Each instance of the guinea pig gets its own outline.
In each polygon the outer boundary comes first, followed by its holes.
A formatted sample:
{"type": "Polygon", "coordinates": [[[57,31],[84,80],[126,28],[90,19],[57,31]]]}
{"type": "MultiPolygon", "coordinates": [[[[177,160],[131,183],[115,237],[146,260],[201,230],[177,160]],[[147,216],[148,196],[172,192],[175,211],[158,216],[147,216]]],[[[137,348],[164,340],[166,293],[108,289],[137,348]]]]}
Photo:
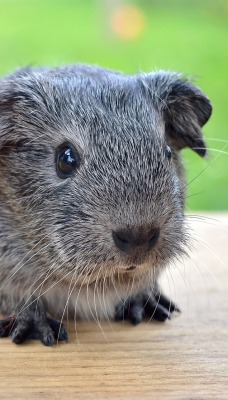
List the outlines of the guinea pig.
{"type": "Polygon", "coordinates": [[[158,284],[160,271],[187,252],[188,234],[184,218],[185,189],[186,185],[180,151],[187,146],[203,157],[206,153],[206,146],[201,129],[211,115],[212,107],[207,97],[181,74],[163,71],[130,76],[93,66],[75,65],[58,68],[25,68],[1,79],[0,84],[0,311],[3,317],[0,322],[0,337],[10,336],[13,342],[20,343],[30,338],[39,339],[44,345],[52,345],[57,340],[67,340],[67,333],[62,322],[66,316],[73,319],[129,319],[134,325],[145,319],[166,320],[178,307],[162,294],[158,284]]]}

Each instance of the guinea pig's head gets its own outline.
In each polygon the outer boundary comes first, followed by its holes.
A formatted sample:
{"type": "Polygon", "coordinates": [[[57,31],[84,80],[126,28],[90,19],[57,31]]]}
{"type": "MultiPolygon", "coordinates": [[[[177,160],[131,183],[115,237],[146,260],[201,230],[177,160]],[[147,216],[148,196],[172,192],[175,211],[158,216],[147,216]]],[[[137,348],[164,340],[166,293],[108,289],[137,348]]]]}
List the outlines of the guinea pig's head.
{"type": "Polygon", "coordinates": [[[178,74],[166,72],[125,76],[101,69],[75,66],[70,68],[52,70],[22,71],[2,80],[0,87],[0,188],[3,201],[14,218],[28,248],[34,251],[36,260],[62,279],[86,283],[107,277],[118,278],[120,283],[131,279],[148,281],[158,269],[183,253],[186,240],[183,215],[185,185],[179,151],[185,147],[190,147],[201,156],[206,154],[201,128],[211,115],[211,105],[203,93],[178,74]]]}

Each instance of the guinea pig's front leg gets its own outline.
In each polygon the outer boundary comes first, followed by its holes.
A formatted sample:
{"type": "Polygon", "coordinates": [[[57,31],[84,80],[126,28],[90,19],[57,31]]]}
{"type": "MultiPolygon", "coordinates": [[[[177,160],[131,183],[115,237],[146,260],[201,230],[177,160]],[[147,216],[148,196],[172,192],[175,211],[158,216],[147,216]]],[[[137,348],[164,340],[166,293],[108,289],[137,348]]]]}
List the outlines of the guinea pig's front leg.
{"type": "Polygon", "coordinates": [[[180,312],[179,308],[170,300],[160,292],[157,286],[156,289],[154,289],[149,292],[141,293],[131,297],[116,306],[115,319],[117,321],[129,319],[131,323],[135,325],[139,323],[144,319],[149,320],[153,319],[162,322],[170,318],[171,313],[175,311],[180,312]]]}
{"type": "Polygon", "coordinates": [[[37,339],[41,341],[44,345],[49,346],[53,345],[57,340],[62,341],[67,341],[67,333],[63,325],[59,322],[47,316],[46,312],[40,300],[37,300],[26,306],[18,308],[13,315],[11,315],[0,320],[0,337],[5,337],[10,336],[13,342],[17,344],[23,343],[26,339],[37,339]]]}

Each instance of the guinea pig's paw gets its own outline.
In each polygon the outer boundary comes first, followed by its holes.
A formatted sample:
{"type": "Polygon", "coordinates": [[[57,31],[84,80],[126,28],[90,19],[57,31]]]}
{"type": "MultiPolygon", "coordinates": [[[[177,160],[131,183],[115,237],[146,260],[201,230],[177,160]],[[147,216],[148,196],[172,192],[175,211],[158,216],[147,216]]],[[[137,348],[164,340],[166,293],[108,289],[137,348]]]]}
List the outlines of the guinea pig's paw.
{"type": "Polygon", "coordinates": [[[66,330],[63,324],[60,322],[56,320],[51,318],[47,318],[47,320],[54,334],[54,337],[56,341],[63,341],[67,342],[68,340],[68,335],[66,330]]]}
{"type": "Polygon", "coordinates": [[[115,320],[118,321],[128,319],[131,323],[135,325],[139,323],[144,319],[149,320],[153,319],[162,322],[170,318],[171,313],[175,311],[180,312],[180,311],[176,305],[162,294],[160,293],[155,295],[141,294],[134,297],[130,298],[118,305],[117,309],[116,307],[115,320]]]}
{"type": "Polygon", "coordinates": [[[115,315],[115,320],[118,321],[129,320],[132,324],[136,325],[142,321],[145,317],[145,311],[143,301],[143,295],[139,294],[141,295],[138,295],[133,298],[129,298],[126,300],[118,304],[116,308],[115,315]]]}
{"type": "Polygon", "coordinates": [[[9,316],[0,320],[0,338],[7,337],[9,336],[13,325],[14,324],[15,318],[14,316],[9,316]]]}
{"type": "Polygon", "coordinates": [[[168,298],[160,292],[154,295],[154,298],[159,305],[163,307],[171,313],[176,312],[181,312],[178,306],[174,303],[168,298]]]}
{"type": "Polygon", "coordinates": [[[68,341],[68,336],[63,324],[51,318],[45,318],[42,316],[39,318],[35,317],[33,321],[25,319],[27,318],[21,315],[16,323],[15,328],[11,334],[12,341],[18,344],[23,342],[28,339],[32,339],[39,340],[46,346],[50,346],[54,345],[58,341],[68,341]]]}
{"type": "Polygon", "coordinates": [[[167,297],[160,293],[156,293],[155,295],[144,295],[143,297],[143,301],[145,313],[146,318],[150,320],[153,319],[158,321],[163,322],[168,319],[170,319],[171,314],[175,311],[180,312],[179,308],[170,300],[167,297]]]}
{"type": "Polygon", "coordinates": [[[14,316],[7,317],[0,321],[0,337],[5,337],[10,336],[13,342],[17,344],[22,343],[29,339],[33,339],[40,340],[43,344],[47,346],[51,346],[57,341],[67,341],[68,339],[67,333],[62,323],[51,318],[47,317],[42,305],[36,302],[26,307],[21,311],[17,312],[14,316]]]}
{"type": "Polygon", "coordinates": [[[46,346],[51,346],[57,342],[60,341],[68,341],[68,337],[67,332],[64,327],[62,323],[56,320],[46,317],[48,318],[36,318],[32,327],[28,334],[28,339],[35,339],[39,340],[46,346]]]}

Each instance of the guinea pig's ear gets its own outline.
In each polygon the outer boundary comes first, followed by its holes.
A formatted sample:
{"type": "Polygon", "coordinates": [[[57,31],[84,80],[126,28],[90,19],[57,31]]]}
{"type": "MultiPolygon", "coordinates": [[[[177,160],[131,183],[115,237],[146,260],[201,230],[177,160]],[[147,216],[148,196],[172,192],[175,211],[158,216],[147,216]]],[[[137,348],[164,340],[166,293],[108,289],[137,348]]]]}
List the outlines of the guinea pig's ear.
{"type": "Polygon", "coordinates": [[[13,105],[20,100],[21,95],[20,90],[20,83],[24,81],[20,79],[28,77],[31,74],[32,70],[30,67],[24,67],[26,68],[21,68],[6,76],[1,79],[0,80],[0,119],[3,115],[4,117],[4,112],[7,113],[11,113],[12,111],[13,105]]]}
{"type": "Polygon", "coordinates": [[[18,148],[22,144],[25,139],[24,137],[23,130],[20,133],[16,127],[17,118],[20,125],[21,123],[20,116],[15,110],[15,106],[18,102],[17,97],[17,93],[15,93],[10,84],[8,86],[8,82],[1,85],[1,80],[0,82],[0,165],[1,163],[1,159],[3,155],[5,156],[13,149],[18,148]],[[17,113],[19,115],[19,119],[17,116],[17,113]]]}
{"type": "Polygon", "coordinates": [[[13,105],[14,101],[13,98],[13,94],[11,93],[11,89],[6,82],[2,80],[1,82],[0,80],[0,153],[2,150],[6,145],[9,141],[12,141],[11,132],[13,129],[13,117],[12,119],[13,113],[13,105]]]}
{"type": "Polygon", "coordinates": [[[17,105],[21,100],[20,86],[21,78],[29,74],[29,68],[25,68],[16,71],[10,75],[3,77],[0,81],[0,151],[14,145],[14,143],[17,144],[21,139],[21,134],[20,136],[15,128],[15,121],[16,115],[15,108],[18,108],[17,105]]]}
{"type": "Polygon", "coordinates": [[[166,134],[175,147],[179,150],[185,147],[189,147],[202,157],[206,155],[206,145],[200,128],[207,122],[211,115],[212,109],[211,103],[204,93],[179,74],[162,71],[149,76],[152,77],[152,83],[150,80],[150,88],[157,98],[155,101],[159,108],[162,112],[165,120],[166,134]]]}

